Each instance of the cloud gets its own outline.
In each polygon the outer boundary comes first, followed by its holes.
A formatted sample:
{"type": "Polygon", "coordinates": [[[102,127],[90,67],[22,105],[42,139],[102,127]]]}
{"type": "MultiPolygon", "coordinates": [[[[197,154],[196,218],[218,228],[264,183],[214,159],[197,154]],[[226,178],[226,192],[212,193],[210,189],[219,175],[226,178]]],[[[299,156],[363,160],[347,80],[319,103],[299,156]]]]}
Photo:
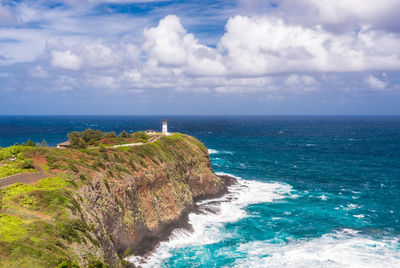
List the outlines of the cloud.
{"type": "Polygon", "coordinates": [[[371,89],[376,90],[381,90],[385,89],[386,85],[386,82],[383,81],[375,77],[376,76],[369,75],[365,80],[367,84],[371,89]]]}
{"type": "Polygon", "coordinates": [[[45,78],[49,77],[49,76],[48,72],[43,69],[42,66],[39,65],[37,66],[33,69],[30,72],[31,76],[35,77],[36,78],[45,78]]]}
{"type": "MultiPolygon", "coordinates": [[[[333,33],[317,27],[294,26],[277,19],[266,16],[236,16],[230,19],[226,25],[226,31],[215,48],[202,44],[194,35],[186,30],[177,16],[168,15],[153,27],[143,29],[143,42],[137,45],[129,38],[122,38],[115,40],[88,39],[83,41],[66,38],[51,38],[47,40],[45,53],[38,58],[43,63],[34,65],[30,73],[34,78],[46,77],[53,88],[60,90],[71,90],[78,85],[87,89],[100,90],[107,92],[166,90],[202,92],[215,92],[220,94],[235,93],[241,94],[263,92],[276,97],[287,94],[317,91],[329,84],[339,84],[340,78],[328,82],[316,77],[329,73],[357,72],[381,69],[388,70],[400,70],[400,44],[396,35],[365,28],[356,33],[333,33]]],[[[371,80],[369,84],[378,89],[380,84],[371,80]]]]}
{"type": "Polygon", "coordinates": [[[15,21],[15,17],[13,13],[11,12],[10,8],[2,3],[2,1],[0,1],[0,25],[9,25],[14,23],[15,21]]]}
{"type": "Polygon", "coordinates": [[[52,56],[51,63],[53,67],[60,68],[76,71],[79,70],[82,64],[82,59],[78,56],[70,51],[71,50],[67,50],[65,51],[52,51],[52,56]]]}
{"type": "Polygon", "coordinates": [[[47,42],[47,47],[51,54],[51,63],[54,67],[72,70],[79,70],[83,68],[88,69],[100,69],[118,67],[134,64],[138,57],[140,52],[137,47],[129,43],[112,44],[108,45],[98,41],[94,42],[88,42],[81,44],[76,44],[70,47],[66,46],[62,40],[56,40],[52,39],[47,42]]]}
{"type": "Polygon", "coordinates": [[[287,24],[282,20],[265,17],[257,17],[235,16],[229,20],[226,26],[226,31],[218,47],[226,53],[227,62],[232,73],[240,75],[258,75],[287,72],[339,72],[358,71],[378,69],[385,69],[392,70],[400,68],[400,39],[393,34],[363,28],[358,32],[335,34],[326,31],[320,27],[307,28],[302,26],[295,26],[287,24]]]}
{"type": "MultiPolygon", "coordinates": [[[[31,24],[39,27],[0,28],[0,39],[15,40],[2,46],[7,56],[6,63],[25,62],[32,63],[28,73],[35,78],[44,78],[57,89],[69,90],[77,86],[109,92],[116,91],[135,91],[159,89],[168,90],[223,93],[268,92],[272,94],[284,94],[288,92],[302,92],[318,90],[325,85],[319,74],[359,72],[380,70],[391,71],[400,70],[400,38],[396,33],[369,26],[366,22],[379,22],[383,17],[381,13],[390,13],[388,6],[396,10],[397,4],[388,0],[382,0],[382,6],[376,7],[376,15],[371,13],[374,3],[365,8],[357,0],[349,0],[355,6],[353,11],[346,1],[326,2],[330,9],[320,5],[326,1],[300,0],[302,5],[292,1],[281,0],[276,12],[253,16],[236,15],[230,18],[225,25],[225,31],[217,39],[215,46],[206,45],[199,32],[193,33],[187,30],[200,23],[198,19],[168,15],[154,24],[152,17],[145,19],[125,14],[91,14],[91,7],[111,1],[67,1],[67,6],[46,9],[44,5],[20,3],[15,6],[18,22],[26,25],[31,24]],[[355,19],[359,26],[355,32],[351,27],[335,32],[330,26],[335,25],[340,28],[340,22],[355,19]],[[300,11],[295,11],[296,6],[306,7],[305,14],[312,14],[305,20],[301,20],[300,11]],[[332,9],[336,11],[331,14],[327,13],[332,9]],[[279,19],[278,12],[284,13],[279,19]],[[294,5],[289,7],[289,1],[294,5]]],[[[263,5],[259,0],[252,0],[247,8],[257,8],[263,5]]],[[[114,1],[120,3],[144,2],[144,1],[114,1]]]]}
{"type": "Polygon", "coordinates": [[[294,1],[288,0],[280,0],[277,13],[282,15],[287,22],[308,26],[322,25],[327,29],[335,31],[341,31],[354,30],[359,27],[369,25],[378,28],[389,30],[400,30],[400,22],[397,15],[400,13],[400,2],[397,0],[383,0],[379,1],[371,0],[337,0],[333,1],[329,0],[298,0],[294,1]]]}
{"type": "Polygon", "coordinates": [[[184,68],[187,73],[198,75],[220,75],[226,72],[225,67],[222,62],[222,58],[216,50],[200,43],[194,36],[193,34],[188,34],[180,22],[180,20],[177,16],[169,15],[160,21],[157,27],[144,30],[145,42],[143,48],[150,60],[155,60],[156,64],[176,66],[180,66],[184,68]]]}

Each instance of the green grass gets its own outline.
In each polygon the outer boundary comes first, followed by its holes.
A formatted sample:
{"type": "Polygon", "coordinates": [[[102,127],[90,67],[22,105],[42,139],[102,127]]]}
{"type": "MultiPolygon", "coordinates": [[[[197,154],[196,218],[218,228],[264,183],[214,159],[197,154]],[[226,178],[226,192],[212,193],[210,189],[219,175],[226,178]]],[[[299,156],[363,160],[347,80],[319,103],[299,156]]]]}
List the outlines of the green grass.
{"type": "Polygon", "coordinates": [[[24,226],[22,221],[19,217],[10,215],[2,214],[0,214],[0,241],[9,243],[27,238],[28,236],[28,231],[24,226]]]}
{"type": "Polygon", "coordinates": [[[7,164],[5,165],[0,167],[0,178],[8,177],[9,176],[20,173],[24,170],[23,169],[14,164],[7,164]]]}
{"type": "Polygon", "coordinates": [[[27,146],[15,145],[13,146],[12,146],[4,148],[0,148],[0,161],[10,158],[17,155],[17,154],[30,149],[32,150],[32,147],[27,146]]]}
{"type": "Polygon", "coordinates": [[[74,198],[70,189],[74,189],[70,181],[60,176],[50,177],[41,180],[34,185],[18,183],[1,189],[0,194],[1,213],[0,216],[0,267],[55,267],[63,261],[67,261],[74,257],[65,245],[72,243],[86,243],[88,236],[88,228],[81,218],[71,218],[71,214],[80,215],[80,206],[74,198]]]}

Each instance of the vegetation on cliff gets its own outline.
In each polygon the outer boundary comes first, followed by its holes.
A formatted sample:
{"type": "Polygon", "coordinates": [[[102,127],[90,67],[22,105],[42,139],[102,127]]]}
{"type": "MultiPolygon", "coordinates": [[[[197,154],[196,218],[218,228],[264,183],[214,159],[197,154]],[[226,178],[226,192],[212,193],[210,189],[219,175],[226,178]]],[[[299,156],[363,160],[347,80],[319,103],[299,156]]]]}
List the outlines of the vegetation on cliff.
{"type": "Polygon", "coordinates": [[[33,161],[29,159],[25,159],[24,154],[23,156],[22,152],[33,147],[29,146],[25,146],[16,145],[5,148],[0,148],[0,179],[9,176],[23,172],[29,173],[30,172],[34,172],[33,167],[33,161]]]}
{"type": "Polygon", "coordinates": [[[136,132],[132,134],[127,133],[126,131],[122,131],[116,138],[116,132],[103,132],[99,130],[94,130],[89,128],[81,132],[75,131],[68,134],[69,142],[71,148],[78,149],[85,149],[89,146],[95,146],[102,145],[106,146],[120,144],[131,143],[136,142],[140,142],[144,143],[148,141],[149,137],[146,133],[142,132],[136,132]]]}
{"type": "MultiPolygon", "coordinates": [[[[176,134],[169,136],[163,136],[155,141],[138,146],[113,148],[103,146],[77,150],[73,149],[43,148],[20,146],[0,149],[0,160],[5,161],[14,156],[20,157],[24,161],[32,161],[35,166],[41,166],[49,176],[33,184],[25,184],[19,183],[0,189],[0,267],[100,267],[107,265],[116,267],[125,265],[123,257],[130,253],[139,254],[146,250],[149,242],[160,239],[166,226],[173,224],[192,206],[195,198],[218,193],[225,189],[222,181],[213,174],[208,156],[207,150],[201,142],[194,138],[183,134],[176,134]]],[[[135,137],[143,139],[143,133],[129,135],[128,139],[135,137]]],[[[119,139],[102,137],[98,142],[105,139],[119,139]]]]}

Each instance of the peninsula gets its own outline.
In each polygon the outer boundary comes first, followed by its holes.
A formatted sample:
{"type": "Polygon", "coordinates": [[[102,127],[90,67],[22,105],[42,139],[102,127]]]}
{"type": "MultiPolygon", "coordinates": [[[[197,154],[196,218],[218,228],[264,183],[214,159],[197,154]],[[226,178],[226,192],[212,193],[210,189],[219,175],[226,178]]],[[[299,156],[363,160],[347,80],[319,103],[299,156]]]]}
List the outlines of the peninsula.
{"type": "Polygon", "coordinates": [[[161,134],[140,132],[131,134],[124,132],[117,138],[114,133],[104,133],[92,130],[70,133],[68,146],[62,148],[36,147],[31,144],[13,146],[0,149],[0,183],[5,180],[0,191],[0,267],[121,267],[134,266],[123,259],[130,255],[142,255],[149,251],[161,240],[166,238],[173,228],[185,224],[185,216],[194,208],[195,200],[223,193],[227,188],[227,182],[213,173],[206,147],[196,138],[178,133],[161,134]],[[20,176],[34,179],[18,182],[20,176]]]}

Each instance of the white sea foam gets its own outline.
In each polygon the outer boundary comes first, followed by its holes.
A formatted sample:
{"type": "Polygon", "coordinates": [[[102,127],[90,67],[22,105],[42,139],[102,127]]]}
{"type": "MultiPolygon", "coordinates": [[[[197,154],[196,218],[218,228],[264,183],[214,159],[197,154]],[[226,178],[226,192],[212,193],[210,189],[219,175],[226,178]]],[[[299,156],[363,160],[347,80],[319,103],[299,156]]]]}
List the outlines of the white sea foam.
{"type": "Polygon", "coordinates": [[[218,151],[213,149],[208,149],[208,153],[210,154],[214,154],[218,153],[218,151]]]}
{"type": "MultiPolygon", "coordinates": [[[[219,198],[205,200],[197,202],[203,214],[190,213],[189,218],[189,222],[193,228],[193,233],[183,229],[174,230],[170,237],[169,241],[162,242],[153,254],[145,259],[138,257],[130,257],[128,260],[143,267],[157,267],[161,265],[163,261],[171,256],[170,250],[176,248],[188,246],[204,245],[219,242],[230,235],[220,231],[224,223],[237,221],[242,218],[247,216],[246,212],[243,208],[251,204],[270,202],[283,198],[293,190],[290,185],[273,182],[269,183],[254,181],[244,180],[236,176],[238,183],[229,187],[229,193],[219,198]],[[217,213],[208,212],[211,210],[217,213]]],[[[230,174],[224,173],[217,173],[217,175],[226,175],[235,177],[230,174]]]]}
{"type": "Polygon", "coordinates": [[[223,150],[224,151],[220,151],[213,149],[208,149],[208,153],[211,154],[228,154],[233,155],[233,153],[229,151],[223,150]]]}
{"type": "Polygon", "coordinates": [[[251,242],[240,245],[237,251],[246,253],[245,258],[238,259],[235,263],[234,267],[330,267],[334,268],[338,267],[367,268],[365,267],[377,268],[400,267],[399,238],[390,238],[378,241],[360,234],[353,230],[345,229],[338,232],[324,235],[322,237],[309,240],[303,240],[292,241],[287,244],[268,243],[268,241],[259,241],[251,242]]]}
{"type": "Polygon", "coordinates": [[[362,207],[362,206],[355,204],[350,204],[352,203],[348,204],[346,208],[343,210],[352,210],[357,209],[362,207]]]}
{"type": "Polygon", "coordinates": [[[324,195],[322,195],[318,197],[322,200],[325,201],[328,199],[325,195],[324,195]]]}

